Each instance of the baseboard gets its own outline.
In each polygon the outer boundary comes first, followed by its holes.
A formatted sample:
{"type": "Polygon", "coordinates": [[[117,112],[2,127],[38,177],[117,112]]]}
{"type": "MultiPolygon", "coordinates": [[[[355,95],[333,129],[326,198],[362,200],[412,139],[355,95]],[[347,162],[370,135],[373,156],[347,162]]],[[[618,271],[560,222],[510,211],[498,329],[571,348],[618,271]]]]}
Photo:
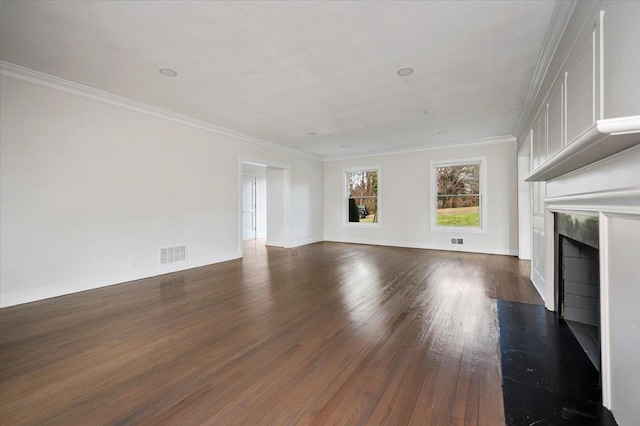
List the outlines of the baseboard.
{"type": "Polygon", "coordinates": [[[545,284],[546,286],[544,279],[539,275],[531,268],[530,279],[531,282],[537,293],[545,300],[544,294],[545,284]]]}
{"type": "Polygon", "coordinates": [[[320,237],[316,237],[318,238],[313,238],[295,241],[291,243],[285,243],[284,241],[274,240],[270,240],[268,238],[265,244],[267,246],[279,247],[284,248],[293,248],[306,245],[324,241],[324,239],[320,237]]]}
{"type": "Polygon", "coordinates": [[[489,254],[517,256],[519,250],[513,249],[471,246],[454,246],[443,244],[437,244],[417,242],[383,240],[343,238],[329,237],[325,237],[325,241],[348,243],[373,245],[410,248],[437,250],[489,254]]]}
{"type": "Polygon", "coordinates": [[[270,246],[277,247],[286,248],[287,246],[283,241],[275,240],[270,240],[268,238],[265,244],[266,246],[270,246]]]}
{"type": "Polygon", "coordinates": [[[292,248],[306,245],[324,241],[324,239],[319,237],[317,238],[312,238],[303,240],[299,240],[291,243],[289,247],[292,248]]]}
{"type": "Polygon", "coordinates": [[[158,276],[236,259],[240,257],[237,253],[205,258],[198,260],[144,269],[144,270],[132,268],[125,273],[117,274],[108,277],[79,281],[35,289],[17,292],[2,293],[0,300],[0,308],[18,305],[85,291],[152,277],[158,276]]]}
{"type": "MultiPolygon", "coordinates": [[[[544,302],[546,307],[546,298],[544,292],[543,292],[537,287],[533,281],[533,280],[530,279],[531,282],[536,291],[544,302]]],[[[553,311],[553,309],[549,309],[549,310],[553,311]]]]}

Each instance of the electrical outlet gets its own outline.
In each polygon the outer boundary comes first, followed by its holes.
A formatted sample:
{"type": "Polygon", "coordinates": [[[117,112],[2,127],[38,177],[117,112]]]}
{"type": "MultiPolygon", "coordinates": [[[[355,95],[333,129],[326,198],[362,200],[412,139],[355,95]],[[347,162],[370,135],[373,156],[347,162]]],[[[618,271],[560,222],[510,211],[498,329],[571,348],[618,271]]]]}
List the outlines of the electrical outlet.
{"type": "Polygon", "coordinates": [[[456,238],[451,238],[451,244],[457,245],[461,245],[465,243],[464,242],[463,238],[459,238],[455,237],[456,238]]]}
{"type": "Polygon", "coordinates": [[[129,260],[129,267],[136,267],[137,265],[137,259],[133,257],[130,257],[129,260]]]}
{"type": "Polygon", "coordinates": [[[457,240],[457,244],[461,245],[464,244],[463,238],[458,238],[457,240]]]}

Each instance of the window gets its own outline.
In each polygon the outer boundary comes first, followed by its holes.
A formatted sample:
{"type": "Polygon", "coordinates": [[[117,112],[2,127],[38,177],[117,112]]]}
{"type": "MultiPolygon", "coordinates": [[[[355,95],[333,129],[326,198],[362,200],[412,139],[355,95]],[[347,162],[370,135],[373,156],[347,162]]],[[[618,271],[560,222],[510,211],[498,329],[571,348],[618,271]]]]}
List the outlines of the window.
{"type": "Polygon", "coordinates": [[[432,230],[444,230],[454,228],[458,230],[480,230],[485,228],[486,211],[483,198],[484,192],[485,158],[432,163],[433,190],[432,195],[432,230]]]}
{"type": "Polygon", "coordinates": [[[378,194],[379,170],[374,169],[372,170],[366,170],[350,171],[346,172],[346,219],[347,223],[352,224],[358,223],[363,224],[379,224],[379,218],[378,209],[379,205],[378,194]]]}

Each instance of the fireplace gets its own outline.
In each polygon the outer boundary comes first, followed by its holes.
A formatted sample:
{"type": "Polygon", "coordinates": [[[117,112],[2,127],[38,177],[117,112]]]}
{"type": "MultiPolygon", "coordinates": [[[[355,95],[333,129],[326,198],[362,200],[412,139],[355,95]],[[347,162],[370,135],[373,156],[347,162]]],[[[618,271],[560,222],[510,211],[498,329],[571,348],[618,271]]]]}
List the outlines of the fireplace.
{"type": "Polygon", "coordinates": [[[547,181],[544,186],[544,207],[538,228],[544,231],[543,245],[531,256],[542,257],[545,266],[543,279],[540,288],[547,309],[560,316],[559,294],[561,282],[561,261],[557,251],[562,249],[560,235],[568,235],[573,239],[581,241],[573,236],[576,227],[572,215],[585,216],[591,218],[582,223],[578,220],[578,228],[591,229],[585,233],[598,238],[597,246],[599,250],[599,307],[600,375],[603,406],[611,410],[620,424],[640,424],[640,405],[637,401],[640,390],[640,344],[640,317],[637,312],[640,301],[640,243],[640,187],[638,177],[638,166],[640,162],[640,145],[594,164],[547,181]],[[562,228],[572,228],[572,234],[562,228]]]}
{"type": "Polygon", "coordinates": [[[578,341],[596,368],[600,371],[600,276],[599,253],[599,224],[597,216],[557,213],[555,217],[556,223],[556,278],[555,283],[556,299],[556,311],[567,323],[578,341]]]}

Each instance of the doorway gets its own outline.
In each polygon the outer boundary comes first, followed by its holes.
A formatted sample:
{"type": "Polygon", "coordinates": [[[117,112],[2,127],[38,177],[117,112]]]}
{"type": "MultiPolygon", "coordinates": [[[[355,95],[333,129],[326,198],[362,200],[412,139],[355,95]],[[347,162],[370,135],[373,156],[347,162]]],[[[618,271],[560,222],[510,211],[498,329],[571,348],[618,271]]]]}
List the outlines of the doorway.
{"type": "Polygon", "coordinates": [[[256,241],[260,244],[265,244],[269,246],[290,247],[291,207],[291,172],[288,166],[266,163],[239,158],[238,187],[238,254],[242,258],[244,242],[256,241]]]}
{"type": "Polygon", "coordinates": [[[265,239],[267,235],[267,166],[255,163],[241,163],[240,190],[240,215],[239,220],[241,228],[241,237],[242,241],[259,239],[265,239]]]}

